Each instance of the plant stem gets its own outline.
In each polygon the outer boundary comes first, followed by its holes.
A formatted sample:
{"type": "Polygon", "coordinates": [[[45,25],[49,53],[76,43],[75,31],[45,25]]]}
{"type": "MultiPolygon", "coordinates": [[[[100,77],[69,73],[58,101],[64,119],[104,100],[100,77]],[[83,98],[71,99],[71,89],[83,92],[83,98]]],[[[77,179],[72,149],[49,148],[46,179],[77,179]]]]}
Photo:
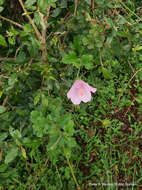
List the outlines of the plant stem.
{"type": "Polygon", "coordinates": [[[17,26],[23,30],[24,30],[24,27],[20,24],[16,22],[4,17],[0,15],[0,19],[4,20],[16,26],[17,26]]]}
{"type": "Polygon", "coordinates": [[[30,23],[35,31],[37,37],[41,42],[42,38],[41,33],[39,31],[36,26],[34,22],[29,15],[26,9],[25,8],[23,3],[22,0],[18,0],[25,14],[25,15],[28,19],[30,23]]]}
{"type": "Polygon", "coordinates": [[[81,190],[81,189],[74,174],[74,172],[71,164],[69,160],[67,154],[66,157],[68,166],[69,165],[71,172],[72,175],[75,183],[77,187],[77,190],[81,190]]]}
{"type": "Polygon", "coordinates": [[[80,71],[80,66],[77,73],[77,78],[78,78],[80,71]]]}

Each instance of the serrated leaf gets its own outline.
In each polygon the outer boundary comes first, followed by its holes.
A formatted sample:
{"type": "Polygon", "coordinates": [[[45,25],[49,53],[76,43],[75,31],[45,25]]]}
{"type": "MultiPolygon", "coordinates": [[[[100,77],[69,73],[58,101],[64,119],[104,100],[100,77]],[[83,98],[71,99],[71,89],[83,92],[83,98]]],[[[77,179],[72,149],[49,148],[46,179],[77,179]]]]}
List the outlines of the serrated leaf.
{"type": "Polygon", "coordinates": [[[76,61],[77,57],[76,58],[76,53],[74,51],[70,51],[68,55],[66,55],[62,58],[62,62],[66,64],[71,64],[76,61]]]}
{"type": "Polygon", "coordinates": [[[94,65],[90,62],[93,60],[93,56],[88,54],[84,54],[86,55],[82,55],[81,60],[82,64],[84,65],[86,69],[91,69],[93,66],[94,65]]]}
{"type": "Polygon", "coordinates": [[[105,68],[102,68],[102,72],[105,79],[111,79],[112,78],[109,70],[105,68]]]}
{"type": "Polygon", "coordinates": [[[13,161],[17,155],[18,153],[18,148],[17,147],[13,147],[10,151],[9,150],[5,158],[5,164],[7,164],[13,161]]]}
{"type": "Polygon", "coordinates": [[[0,36],[0,45],[5,46],[3,47],[7,47],[7,43],[5,39],[1,34],[0,36]]]}
{"type": "Polygon", "coordinates": [[[66,64],[72,64],[78,68],[80,67],[81,63],[80,62],[80,58],[77,58],[76,53],[74,51],[70,51],[68,55],[66,55],[62,58],[62,62],[66,64]]]}

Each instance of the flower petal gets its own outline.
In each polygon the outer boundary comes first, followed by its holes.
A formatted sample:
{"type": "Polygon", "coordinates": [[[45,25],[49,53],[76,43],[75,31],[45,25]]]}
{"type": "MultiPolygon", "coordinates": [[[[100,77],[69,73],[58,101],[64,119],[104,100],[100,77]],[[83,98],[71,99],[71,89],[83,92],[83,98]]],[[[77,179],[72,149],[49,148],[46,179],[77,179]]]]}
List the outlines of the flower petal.
{"type": "Polygon", "coordinates": [[[92,87],[89,85],[88,86],[89,90],[94,93],[98,90],[97,89],[92,87]]]}
{"type": "Polygon", "coordinates": [[[83,89],[82,89],[84,93],[84,94],[85,95],[81,96],[81,100],[86,103],[90,101],[91,101],[91,93],[86,86],[83,86],[83,89]]]}
{"type": "Polygon", "coordinates": [[[79,105],[81,101],[81,99],[79,95],[77,90],[74,88],[72,90],[72,94],[71,99],[72,103],[76,105],[79,105]]]}
{"type": "Polygon", "coordinates": [[[75,89],[75,85],[73,85],[67,94],[68,99],[71,99],[72,103],[76,105],[79,105],[81,101],[81,100],[76,88],[75,89]]]}
{"type": "Polygon", "coordinates": [[[81,99],[77,96],[75,98],[75,96],[71,98],[72,103],[76,105],[79,105],[81,103],[81,99]]]}
{"type": "Polygon", "coordinates": [[[91,99],[91,92],[95,93],[97,89],[92,87],[93,86],[87,85],[89,84],[81,80],[76,80],[69,91],[68,91],[67,95],[68,99],[71,99],[72,103],[77,105],[80,104],[81,101],[85,102],[85,103],[90,101],[91,99]]]}

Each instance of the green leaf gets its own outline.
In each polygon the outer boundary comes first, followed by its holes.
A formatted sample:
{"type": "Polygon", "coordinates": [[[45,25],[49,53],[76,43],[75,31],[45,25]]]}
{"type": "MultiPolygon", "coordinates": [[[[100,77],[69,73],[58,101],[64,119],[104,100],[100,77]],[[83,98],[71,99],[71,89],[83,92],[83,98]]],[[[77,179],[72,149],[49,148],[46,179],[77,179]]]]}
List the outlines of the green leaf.
{"type": "Polygon", "coordinates": [[[0,45],[7,47],[7,42],[6,42],[4,37],[1,35],[0,36],[0,45]]]}
{"type": "Polygon", "coordinates": [[[60,13],[61,12],[61,8],[58,8],[54,9],[54,10],[51,16],[53,17],[57,17],[60,13]]]}
{"type": "Polygon", "coordinates": [[[38,93],[34,98],[34,105],[35,107],[40,100],[40,93],[38,93]]]}
{"type": "Polygon", "coordinates": [[[4,8],[0,6],[0,12],[2,12],[4,8]]]}
{"type": "Polygon", "coordinates": [[[7,137],[8,135],[8,133],[4,132],[0,134],[0,142],[4,141],[7,137]]]}
{"type": "Polygon", "coordinates": [[[83,65],[84,65],[86,69],[92,69],[93,68],[93,64],[90,62],[93,60],[93,56],[88,54],[84,55],[81,57],[81,61],[83,65]]]}
{"type": "Polygon", "coordinates": [[[46,13],[46,11],[49,5],[55,8],[56,8],[56,6],[55,1],[57,0],[38,0],[38,3],[37,1],[38,6],[43,13],[46,13]]]}
{"type": "Polygon", "coordinates": [[[91,6],[91,0],[85,0],[86,3],[91,6]]]}
{"type": "Polygon", "coordinates": [[[12,74],[8,81],[8,84],[10,88],[13,88],[14,84],[18,81],[17,78],[17,74],[15,73],[13,74],[12,74]]]}
{"type": "Polygon", "coordinates": [[[29,9],[33,7],[33,4],[37,1],[35,0],[26,0],[25,5],[25,7],[29,9]]]}
{"type": "Polygon", "coordinates": [[[67,8],[67,1],[65,0],[61,0],[60,7],[63,8],[67,8]]]}
{"type": "Polygon", "coordinates": [[[62,60],[63,63],[67,64],[71,64],[77,59],[76,54],[74,51],[70,51],[69,54],[64,56],[62,60]]]}
{"type": "Polygon", "coordinates": [[[32,28],[30,24],[25,24],[24,27],[24,33],[22,33],[22,36],[25,36],[32,32],[33,29],[32,28]]]}
{"type": "Polygon", "coordinates": [[[142,104],[142,96],[140,96],[136,98],[136,101],[140,104],[142,104]]]}
{"type": "Polygon", "coordinates": [[[0,106],[0,114],[4,113],[6,110],[6,109],[4,106],[0,106]]]}
{"type": "Polygon", "coordinates": [[[0,0],[0,5],[3,5],[4,4],[6,0],[0,0]]]}
{"type": "Polygon", "coordinates": [[[84,49],[82,45],[82,37],[84,36],[78,35],[74,37],[73,42],[73,47],[76,51],[77,52],[79,53],[77,54],[81,54],[82,53],[84,49]]]}
{"type": "Polygon", "coordinates": [[[42,95],[42,105],[46,107],[48,106],[48,99],[43,93],[42,95]]]}
{"type": "Polygon", "coordinates": [[[109,70],[105,68],[102,68],[102,72],[105,79],[111,79],[112,78],[109,70]]]}
{"type": "Polygon", "coordinates": [[[16,41],[14,37],[9,37],[8,40],[9,44],[14,45],[15,45],[16,41]]]}
{"type": "Polygon", "coordinates": [[[7,164],[13,161],[17,155],[18,153],[18,148],[17,147],[13,147],[10,151],[9,150],[5,158],[5,164],[7,164]]]}
{"type": "Polygon", "coordinates": [[[37,136],[38,137],[42,137],[45,133],[46,135],[46,132],[48,128],[47,124],[47,120],[43,115],[41,112],[37,111],[32,111],[31,114],[31,120],[33,123],[32,128],[33,126],[33,130],[37,136]]]}
{"type": "Polygon", "coordinates": [[[128,38],[129,37],[129,33],[128,35],[127,33],[122,31],[118,31],[117,34],[117,35],[121,37],[128,38]]]}
{"type": "Polygon", "coordinates": [[[138,51],[142,50],[142,46],[137,45],[133,48],[131,49],[134,51],[138,51]]]}
{"type": "Polygon", "coordinates": [[[3,91],[0,91],[0,99],[2,97],[3,93],[3,91]]]}
{"type": "Polygon", "coordinates": [[[85,37],[85,35],[82,39],[82,42],[84,46],[88,45],[89,43],[88,38],[85,37]]]}
{"type": "Polygon", "coordinates": [[[0,165],[0,172],[5,172],[5,171],[8,167],[9,166],[5,164],[1,164],[3,165],[0,165]]]}
{"type": "Polygon", "coordinates": [[[110,126],[111,125],[111,121],[108,119],[104,119],[102,122],[103,126],[106,127],[110,126]]]}
{"type": "Polygon", "coordinates": [[[74,51],[70,51],[68,55],[66,55],[62,58],[62,62],[66,64],[72,64],[78,68],[81,66],[80,59],[81,58],[77,58],[76,53],[74,51]]]}
{"type": "Polygon", "coordinates": [[[73,125],[74,127],[74,122],[71,120],[69,120],[67,126],[66,124],[63,128],[67,135],[72,136],[74,134],[74,130],[73,125]]]}

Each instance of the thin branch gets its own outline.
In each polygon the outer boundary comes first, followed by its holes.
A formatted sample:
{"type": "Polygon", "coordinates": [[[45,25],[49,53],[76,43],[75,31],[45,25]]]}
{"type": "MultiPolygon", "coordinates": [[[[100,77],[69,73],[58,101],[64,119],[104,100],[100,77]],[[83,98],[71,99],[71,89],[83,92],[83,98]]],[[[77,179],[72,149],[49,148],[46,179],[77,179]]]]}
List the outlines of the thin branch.
{"type": "Polygon", "coordinates": [[[10,95],[7,95],[4,100],[2,104],[2,106],[5,106],[7,103],[9,96],[10,95]]]}
{"type": "Polygon", "coordinates": [[[16,26],[17,26],[23,30],[24,30],[24,27],[20,24],[16,22],[4,17],[0,15],[0,19],[1,19],[10,23],[16,26]]]}
{"type": "Polygon", "coordinates": [[[135,73],[135,72],[130,62],[128,60],[128,63],[133,73],[135,73]]]}
{"type": "Polygon", "coordinates": [[[91,0],[91,6],[92,12],[93,12],[95,8],[95,4],[94,6],[95,3],[94,0],[91,0]]]}
{"type": "Polygon", "coordinates": [[[50,6],[48,6],[46,12],[46,16],[44,17],[42,13],[39,12],[41,11],[38,11],[40,16],[41,22],[40,21],[42,28],[42,39],[41,44],[43,47],[42,54],[42,58],[43,62],[46,62],[47,53],[46,38],[47,27],[47,23],[50,11],[50,6]]]}
{"type": "Polygon", "coordinates": [[[18,0],[25,14],[25,15],[28,19],[30,23],[35,31],[37,37],[41,42],[42,38],[41,33],[39,31],[36,26],[34,22],[28,14],[27,10],[26,10],[22,1],[23,0],[18,0]]]}
{"type": "Polygon", "coordinates": [[[75,7],[74,10],[74,16],[76,16],[77,9],[78,5],[78,0],[74,0],[75,7]]]}
{"type": "Polygon", "coordinates": [[[104,67],[102,59],[101,51],[99,47],[99,54],[101,66],[104,67]]]}
{"type": "Polygon", "coordinates": [[[4,57],[0,57],[0,61],[7,61],[16,60],[16,58],[10,58],[4,57]]]}
{"type": "Polygon", "coordinates": [[[78,183],[75,175],[73,169],[72,164],[71,164],[67,155],[65,155],[67,160],[67,164],[69,165],[70,170],[73,177],[73,179],[77,187],[77,190],[81,190],[81,189],[78,183]]]}
{"type": "Polygon", "coordinates": [[[52,147],[49,148],[52,150],[53,150],[60,140],[62,136],[60,135],[56,141],[52,146],[52,147]]]}

